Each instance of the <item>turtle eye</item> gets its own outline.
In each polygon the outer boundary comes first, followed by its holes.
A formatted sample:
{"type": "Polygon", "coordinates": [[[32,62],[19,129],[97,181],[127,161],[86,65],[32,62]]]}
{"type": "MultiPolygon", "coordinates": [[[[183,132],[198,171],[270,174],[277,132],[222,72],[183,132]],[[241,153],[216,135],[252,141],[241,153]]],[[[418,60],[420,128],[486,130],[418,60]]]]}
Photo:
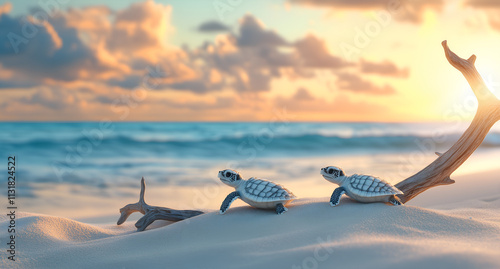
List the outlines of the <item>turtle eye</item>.
{"type": "Polygon", "coordinates": [[[229,171],[225,173],[226,178],[227,177],[231,177],[231,171],[230,173],[229,171]]]}
{"type": "Polygon", "coordinates": [[[334,170],[335,169],[331,168],[328,170],[328,174],[333,174],[334,170]]]}

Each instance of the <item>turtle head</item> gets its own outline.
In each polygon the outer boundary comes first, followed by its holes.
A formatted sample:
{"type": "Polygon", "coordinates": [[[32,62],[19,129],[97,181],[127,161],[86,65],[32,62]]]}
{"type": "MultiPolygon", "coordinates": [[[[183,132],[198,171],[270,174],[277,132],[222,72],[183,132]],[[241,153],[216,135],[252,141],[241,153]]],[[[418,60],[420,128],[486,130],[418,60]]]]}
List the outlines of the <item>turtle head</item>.
{"type": "Polygon", "coordinates": [[[218,177],[223,183],[232,187],[238,187],[241,182],[242,182],[242,178],[240,174],[237,171],[229,169],[226,169],[218,172],[218,177]]]}
{"type": "Polygon", "coordinates": [[[345,177],[345,174],[341,168],[333,166],[327,166],[329,167],[322,168],[321,171],[322,176],[327,180],[333,183],[335,183],[341,185],[342,182],[345,177]]]}

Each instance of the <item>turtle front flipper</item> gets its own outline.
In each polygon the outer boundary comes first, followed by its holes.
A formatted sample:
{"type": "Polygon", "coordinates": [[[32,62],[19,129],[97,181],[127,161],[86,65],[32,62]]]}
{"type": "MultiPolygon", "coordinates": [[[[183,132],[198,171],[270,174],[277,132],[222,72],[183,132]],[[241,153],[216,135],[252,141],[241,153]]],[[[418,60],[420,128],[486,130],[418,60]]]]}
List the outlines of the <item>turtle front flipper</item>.
{"type": "Polygon", "coordinates": [[[338,205],[339,202],[341,197],[345,192],[345,191],[344,187],[340,187],[336,189],[335,189],[333,193],[332,194],[330,201],[330,205],[333,207],[337,205],[338,205]]]}
{"type": "Polygon", "coordinates": [[[276,205],[276,212],[279,216],[280,215],[287,211],[288,209],[281,203],[280,203],[276,205]]]}
{"type": "Polygon", "coordinates": [[[225,199],[222,204],[220,208],[220,214],[224,214],[230,206],[233,201],[239,198],[240,198],[240,196],[239,192],[235,191],[235,192],[230,193],[225,199]]]}
{"type": "Polygon", "coordinates": [[[389,203],[393,204],[394,205],[403,205],[403,204],[399,198],[400,197],[398,197],[395,195],[391,196],[389,199],[389,203]]]}

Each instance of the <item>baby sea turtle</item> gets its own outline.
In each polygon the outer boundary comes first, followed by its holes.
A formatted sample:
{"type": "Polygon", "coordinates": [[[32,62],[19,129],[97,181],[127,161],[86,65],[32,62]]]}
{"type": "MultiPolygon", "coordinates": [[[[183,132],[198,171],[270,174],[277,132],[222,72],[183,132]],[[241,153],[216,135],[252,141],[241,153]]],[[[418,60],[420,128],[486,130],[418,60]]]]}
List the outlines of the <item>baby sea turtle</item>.
{"type": "Polygon", "coordinates": [[[219,171],[218,176],[221,181],[227,185],[235,188],[236,190],[228,195],[223,202],[220,208],[220,214],[224,214],[234,200],[239,198],[253,207],[266,209],[275,208],[277,214],[281,215],[283,213],[287,211],[286,205],[296,198],[296,197],[293,193],[282,186],[262,179],[252,178],[244,180],[238,172],[230,169],[225,169],[227,170],[219,171]]]}
{"type": "Polygon", "coordinates": [[[330,201],[330,206],[337,206],[341,197],[344,193],[355,200],[361,202],[369,203],[370,202],[387,202],[396,205],[402,205],[402,203],[396,195],[403,194],[400,190],[382,179],[372,176],[355,174],[350,176],[346,176],[342,169],[334,166],[329,166],[321,169],[321,173],[326,180],[339,185],[339,187],[333,191],[330,201]]]}

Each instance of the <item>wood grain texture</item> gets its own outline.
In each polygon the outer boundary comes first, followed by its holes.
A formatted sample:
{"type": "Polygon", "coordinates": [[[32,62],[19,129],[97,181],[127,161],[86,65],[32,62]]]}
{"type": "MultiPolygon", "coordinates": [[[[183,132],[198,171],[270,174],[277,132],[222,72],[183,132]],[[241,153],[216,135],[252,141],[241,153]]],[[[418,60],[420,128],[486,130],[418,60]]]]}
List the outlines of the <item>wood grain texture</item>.
{"type": "Polygon", "coordinates": [[[140,197],[138,202],[133,204],[129,204],[120,209],[121,215],[117,222],[117,225],[120,225],[125,222],[130,215],[135,212],[141,212],[144,216],[137,221],[135,225],[138,231],[143,231],[152,223],[156,220],[179,221],[203,214],[205,213],[201,211],[189,210],[178,210],[162,207],[155,206],[151,206],[146,203],[144,199],[145,191],[145,181],[143,177],[141,180],[141,186],[140,197]]]}
{"type": "Polygon", "coordinates": [[[493,125],[500,119],[500,102],[495,96],[487,87],[474,65],[476,58],[475,54],[466,60],[461,58],[449,49],[446,41],[442,41],[442,45],[447,59],[451,65],[461,72],[468,82],[478,101],[478,108],[476,114],[469,127],[455,144],[446,153],[435,153],[439,156],[435,161],[414,175],[396,184],[397,188],[405,193],[399,196],[401,200],[405,203],[412,199],[424,191],[435,186],[452,184],[455,182],[450,177],[453,172],[465,162],[480,145],[493,125]]]}

